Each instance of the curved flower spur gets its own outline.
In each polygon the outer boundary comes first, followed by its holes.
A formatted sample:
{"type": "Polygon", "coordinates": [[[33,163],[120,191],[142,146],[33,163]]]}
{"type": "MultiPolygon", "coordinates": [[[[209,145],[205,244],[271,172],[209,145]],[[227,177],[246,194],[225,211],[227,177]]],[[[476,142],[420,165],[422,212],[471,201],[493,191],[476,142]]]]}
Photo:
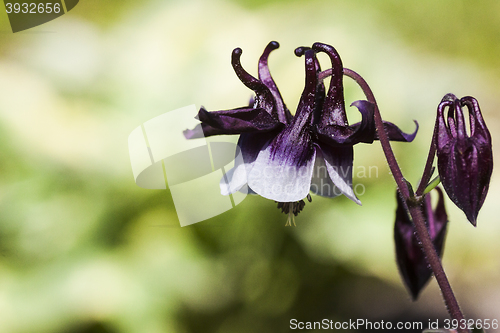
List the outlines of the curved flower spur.
{"type": "MultiPolygon", "coordinates": [[[[279,47],[278,42],[270,42],[259,60],[258,80],[243,69],[240,62],[241,48],[233,50],[232,65],[239,79],[249,88],[255,92],[256,96],[252,105],[230,110],[208,112],[202,107],[197,117],[202,123],[195,128],[184,132],[185,137],[189,139],[222,134],[241,134],[238,143],[242,156],[242,162],[236,164],[226,175],[228,180],[221,179],[221,193],[227,195],[239,190],[248,191],[278,202],[278,208],[290,216],[286,225],[290,225],[294,218],[304,207],[304,197],[311,201],[309,191],[325,197],[335,197],[342,194],[361,205],[352,188],[353,145],[361,142],[370,143],[379,138],[376,132],[373,111],[375,106],[367,101],[357,101],[353,103],[362,114],[362,121],[352,125],[348,124],[345,108],[343,92],[343,66],[339,55],[333,47],[317,42],[311,47],[300,47],[295,50],[297,56],[305,56],[305,86],[294,117],[286,107],[268,68],[268,57],[271,51],[279,47]],[[330,58],[332,66],[331,70],[322,72],[316,56],[317,52],[325,52],[330,58]],[[330,85],[327,93],[322,80],[331,75],[330,85]]],[[[411,142],[417,133],[405,134],[392,123],[383,122],[390,140],[411,142]]]]}

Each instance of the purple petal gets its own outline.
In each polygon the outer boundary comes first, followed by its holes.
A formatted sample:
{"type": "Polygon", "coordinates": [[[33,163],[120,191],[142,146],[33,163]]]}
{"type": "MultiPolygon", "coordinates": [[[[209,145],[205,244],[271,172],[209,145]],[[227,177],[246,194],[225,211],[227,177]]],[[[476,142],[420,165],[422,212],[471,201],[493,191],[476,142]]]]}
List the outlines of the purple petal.
{"type": "MultiPolygon", "coordinates": [[[[325,86],[323,80],[319,81],[316,86],[315,99],[315,104],[314,108],[315,110],[312,119],[312,123],[314,124],[319,122],[321,118],[323,106],[325,98],[325,86]]],[[[302,46],[295,49],[295,55],[300,57],[306,53],[304,52],[312,48],[302,46]]],[[[316,73],[319,74],[321,71],[321,67],[317,57],[314,56],[316,73]]]]}
{"type": "Polygon", "coordinates": [[[403,202],[398,192],[397,197],[397,202],[396,219],[394,229],[394,235],[396,254],[396,259],[401,276],[411,295],[413,300],[417,299],[420,292],[431,277],[432,272],[428,267],[427,262],[416,237],[413,224],[407,212],[403,202]]]}
{"type": "MultiPolygon", "coordinates": [[[[419,126],[418,122],[414,120],[414,122],[416,126],[416,128],[414,132],[410,134],[405,133],[399,129],[396,125],[390,122],[384,121],[384,128],[389,138],[389,140],[394,141],[408,142],[412,142],[416,136],[417,132],[418,132],[419,126]]],[[[376,132],[375,135],[375,140],[379,140],[378,134],[376,132]]]]}
{"type": "Polygon", "coordinates": [[[368,101],[360,100],[351,104],[356,106],[362,115],[362,121],[351,126],[329,125],[326,126],[321,123],[317,125],[316,130],[319,140],[332,146],[354,145],[361,142],[368,143],[372,143],[375,137],[374,109],[374,105],[368,101]]]}
{"type": "MultiPolygon", "coordinates": [[[[415,232],[415,228],[411,219],[399,194],[397,194],[397,201],[396,220],[394,230],[397,264],[404,282],[411,294],[413,300],[416,300],[420,292],[427,283],[432,274],[418,240],[415,232]]],[[[439,199],[435,210],[432,209],[430,193],[425,196],[424,201],[421,208],[424,215],[427,228],[433,244],[439,256],[442,257],[447,224],[448,223],[447,216],[444,205],[444,197],[442,191],[438,188],[439,199]]]]}
{"type": "Polygon", "coordinates": [[[468,107],[469,112],[470,124],[471,128],[470,135],[473,138],[482,139],[487,143],[491,143],[491,136],[489,131],[485,123],[478,103],[476,99],[469,96],[467,96],[460,99],[461,104],[468,107]]]}
{"type": "Polygon", "coordinates": [[[353,124],[351,127],[356,129],[351,139],[355,142],[372,143],[374,140],[376,132],[376,129],[374,117],[374,113],[375,105],[368,101],[363,100],[359,100],[352,103],[351,106],[353,105],[356,106],[362,115],[362,122],[353,124]]]}
{"type": "Polygon", "coordinates": [[[352,186],[353,153],[353,149],[352,146],[344,147],[334,147],[322,144],[324,145],[320,145],[319,149],[324,159],[328,174],[336,189],[332,189],[333,194],[337,194],[334,191],[340,192],[359,205],[361,205],[361,201],[356,196],[353,191],[352,186]]]}
{"type": "MultiPolygon", "coordinates": [[[[198,124],[192,129],[187,129],[183,131],[183,136],[184,134],[185,138],[189,140],[190,139],[201,138],[205,137],[204,131],[202,127],[202,124],[198,124]]],[[[207,134],[209,135],[213,135],[215,134],[210,134],[210,130],[207,130],[207,134]]]]}
{"type": "Polygon", "coordinates": [[[435,144],[438,151],[445,146],[449,144],[449,140],[453,137],[449,127],[447,125],[444,114],[444,110],[446,107],[451,108],[453,101],[445,99],[448,95],[446,95],[441,102],[438,107],[437,112],[437,129],[438,133],[435,144]]]}
{"type": "Polygon", "coordinates": [[[295,116],[292,121],[289,127],[293,128],[296,133],[303,131],[305,127],[310,128],[313,113],[315,109],[316,97],[315,95],[317,87],[318,81],[316,67],[316,59],[315,52],[311,49],[305,50],[305,65],[306,69],[305,86],[300,99],[295,116]]]}
{"type": "Polygon", "coordinates": [[[470,133],[470,139],[477,148],[479,154],[478,158],[481,162],[479,164],[476,172],[478,176],[477,186],[475,190],[477,197],[477,202],[476,206],[477,212],[475,213],[476,217],[483,204],[488,191],[491,176],[493,168],[492,146],[491,135],[483,119],[479,105],[476,99],[467,95],[460,100],[462,104],[468,107],[470,119],[470,124],[471,128],[470,133]]]}
{"type": "Polygon", "coordinates": [[[315,59],[315,52],[308,49],[305,53],[306,81],[305,87],[295,116],[290,124],[286,126],[284,130],[275,137],[265,149],[260,152],[248,177],[248,184],[256,193],[266,198],[281,202],[292,202],[301,200],[307,196],[310,187],[316,150],[312,143],[310,127],[311,118],[314,108],[317,77],[315,59]]]}
{"type": "Polygon", "coordinates": [[[241,48],[237,48],[233,50],[232,57],[232,65],[235,72],[242,83],[250,89],[254,91],[256,95],[254,108],[261,108],[278,119],[278,115],[276,107],[276,102],[272,93],[270,89],[261,81],[257,79],[243,69],[240,60],[242,52],[241,48]]]}
{"type": "Polygon", "coordinates": [[[259,60],[259,77],[260,81],[266,85],[269,89],[274,98],[277,113],[279,121],[283,123],[289,123],[287,118],[291,119],[291,115],[289,110],[285,106],[281,95],[270,73],[268,65],[268,59],[270,52],[278,48],[280,43],[273,41],[268,44],[259,60]]]}
{"type": "Polygon", "coordinates": [[[323,111],[322,118],[320,122],[325,125],[334,125],[347,126],[348,124],[347,117],[345,111],[343,88],[343,67],[341,59],[337,51],[330,45],[319,43],[313,43],[313,49],[318,52],[323,52],[327,54],[331,60],[332,70],[332,74],[329,88],[323,107],[323,111]]]}
{"type": "Polygon", "coordinates": [[[192,130],[185,130],[184,134],[187,139],[206,137],[214,135],[229,134],[238,134],[250,132],[261,132],[272,131],[283,127],[283,124],[279,122],[263,109],[255,109],[246,107],[230,110],[208,112],[202,107],[196,117],[203,123],[197,126],[192,130]]]}
{"type": "Polygon", "coordinates": [[[479,171],[484,164],[489,162],[489,158],[483,159],[479,150],[470,142],[467,148],[462,147],[456,142],[452,142],[451,144],[437,151],[438,161],[438,168],[442,183],[449,197],[466,215],[469,221],[475,226],[478,213],[484,200],[485,194],[488,188],[489,178],[487,183],[481,182],[479,171]]]}

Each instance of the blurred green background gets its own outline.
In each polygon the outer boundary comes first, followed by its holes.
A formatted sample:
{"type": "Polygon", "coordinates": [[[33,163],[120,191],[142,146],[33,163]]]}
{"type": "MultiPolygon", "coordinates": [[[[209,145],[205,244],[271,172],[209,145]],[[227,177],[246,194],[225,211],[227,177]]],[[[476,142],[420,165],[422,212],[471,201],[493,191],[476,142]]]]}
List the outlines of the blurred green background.
{"type": "MultiPolygon", "coordinates": [[[[180,1],[82,0],[71,12],[51,22],[13,35],[5,12],[0,17],[0,332],[219,332],[286,332],[292,318],[302,321],[365,319],[376,321],[423,321],[448,317],[435,281],[431,281],[417,302],[410,302],[395,265],[392,235],[395,206],[395,188],[379,144],[356,146],[354,183],[365,187],[361,208],[344,197],[332,200],[316,197],[296,219],[297,227],[285,228],[286,217],[267,199],[250,196],[235,208],[210,220],[180,228],[169,190],[148,190],[135,186],[126,144],[129,133],[142,123],[165,112],[191,104],[204,105],[209,111],[243,106],[252,93],[238,81],[230,65],[230,53],[235,46],[243,48],[242,65],[256,75],[258,58],[269,41],[278,40],[282,46],[270,56],[270,69],[289,108],[294,111],[303,88],[303,60],[292,55],[295,47],[320,41],[335,46],[343,58],[344,66],[358,71],[371,84],[384,118],[411,132],[417,119],[421,129],[414,143],[393,145],[406,178],[416,184],[424,166],[438,102],[447,92],[477,97],[495,144],[500,124],[498,105],[500,82],[500,1],[400,1],[396,0],[272,1],[180,1]],[[376,166],[379,174],[365,178],[355,170],[376,166]]],[[[467,318],[500,320],[500,227],[497,204],[500,198],[500,179],[494,171],[488,195],[474,229],[462,213],[447,200],[450,222],[443,263],[467,318]]],[[[346,103],[364,98],[358,88],[346,78],[346,103]]],[[[347,110],[352,122],[359,118],[356,111],[347,110]]]]}

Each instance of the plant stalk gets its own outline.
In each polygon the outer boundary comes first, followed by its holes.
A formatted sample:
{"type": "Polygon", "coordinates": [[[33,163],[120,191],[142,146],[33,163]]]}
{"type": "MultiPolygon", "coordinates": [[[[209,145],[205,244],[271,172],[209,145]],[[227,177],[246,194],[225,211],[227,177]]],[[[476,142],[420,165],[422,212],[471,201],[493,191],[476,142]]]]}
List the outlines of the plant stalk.
{"type": "MultiPolygon", "coordinates": [[[[392,150],[375,98],[370,88],[364,79],[358,74],[350,69],[344,68],[343,73],[357,82],[362,89],[368,101],[374,104],[374,117],[379,139],[387,161],[400,193],[407,205],[410,213],[425,256],[435,276],[442,293],[443,298],[447,309],[452,319],[456,319],[459,323],[463,323],[465,320],[444,270],[439,257],[429,235],[421,209],[420,202],[410,195],[410,191],[392,150]]],[[[421,182],[416,194],[420,196],[429,181],[431,168],[435,153],[434,136],[421,182]]],[[[320,73],[319,78],[323,79],[331,75],[332,71],[330,68],[320,73]]],[[[459,333],[471,333],[467,328],[459,329],[459,333]]]]}

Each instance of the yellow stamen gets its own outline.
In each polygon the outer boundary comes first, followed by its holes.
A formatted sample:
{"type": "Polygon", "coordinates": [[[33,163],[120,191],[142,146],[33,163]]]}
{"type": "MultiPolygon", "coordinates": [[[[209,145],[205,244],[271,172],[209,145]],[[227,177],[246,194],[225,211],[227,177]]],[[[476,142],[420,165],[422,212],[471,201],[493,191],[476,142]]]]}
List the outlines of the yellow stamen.
{"type": "Polygon", "coordinates": [[[291,210],[288,214],[288,218],[286,223],[285,226],[292,226],[292,222],[294,227],[295,226],[296,226],[295,220],[295,216],[291,210]]]}

